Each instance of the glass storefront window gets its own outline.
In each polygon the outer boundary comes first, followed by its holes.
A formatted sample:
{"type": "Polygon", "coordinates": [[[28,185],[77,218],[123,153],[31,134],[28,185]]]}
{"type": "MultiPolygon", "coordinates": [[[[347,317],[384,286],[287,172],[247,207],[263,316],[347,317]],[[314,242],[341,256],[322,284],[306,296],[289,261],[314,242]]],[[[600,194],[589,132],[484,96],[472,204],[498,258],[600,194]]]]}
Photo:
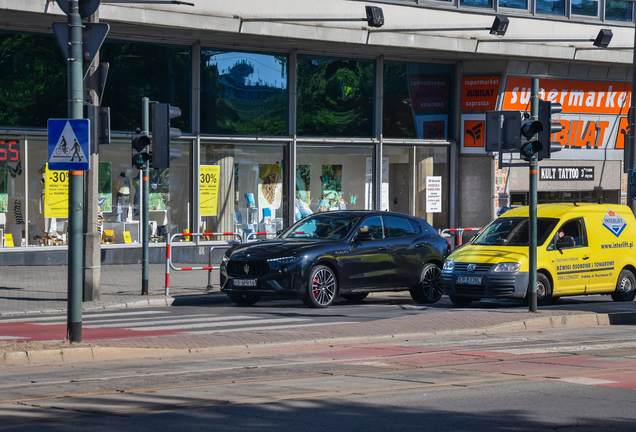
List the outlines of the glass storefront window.
{"type": "Polygon", "coordinates": [[[492,0],[460,0],[460,5],[463,6],[475,7],[486,8],[492,8],[492,0]]]}
{"type": "Polygon", "coordinates": [[[201,53],[201,132],[211,134],[278,136],[287,135],[288,101],[288,56],[238,52],[222,52],[203,49],[201,53]]]}
{"type": "Polygon", "coordinates": [[[565,0],[536,0],[536,12],[539,14],[555,15],[564,16],[565,14],[565,0]]]}
{"type": "Polygon", "coordinates": [[[633,3],[624,1],[612,0],[607,0],[605,6],[605,16],[606,20],[610,20],[628,22],[632,20],[632,13],[633,3]]]}
{"type": "Polygon", "coordinates": [[[299,144],[297,148],[296,187],[296,220],[313,213],[341,209],[373,209],[373,193],[372,170],[373,146],[299,144]]]}
{"type": "Polygon", "coordinates": [[[437,229],[443,229],[448,227],[448,202],[449,192],[448,187],[449,167],[447,147],[420,146],[384,146],[383,151],[384,164],[387,165],[387,176],[382,185],[386,184],[386,201],[383,194],[383,204],[386,202],[386,209],[423,218],[437,229]]]}
{"type": "Polygon", "coordinates": [[[373,136],[373,111],[375,66],[373,60],[360,60],[306,56],[299,55],[297,69],[297,90],[298,94],[297,113],[297,135],[302,136],[365,137],[373,136]]]}
{"type": "MultiPolygon", "coordinates": [[[[181,109],[181,116],[173,119],[170,125],[183,131],[191,131],[190,113],[191,99],[191,66],[192,60],[191,47],[119,42],[107,40],[100,49],[100,61],[110,64],[102,105],[110,107],[111,117],[111,129],[119,131],[132,131],[141,126],[141,116],[142,98],[147,97],[152,101],[168,103],[181,109]]],[[[63,73],[66,77],[66,68],[63,73]]]]}
{"type": "Polygon", "coordinates": [[[520,9],[527,10],[528,8],[528,0],[499,0],[499,7],[515,9],[520,9]]]}
{"type": "Polygon", "coordinates": [[[0,33],[0,111],[0,126],[46,128],[48,118],[66,118],[68,110],[67,77],[66,63],[55,37],[48,35],[9,33],[0,33]]]}
{"type": "Polygon", "coordinates": [[[584,0],[572,0],[571,7],[572,14],[575,15],[589,16],[596,17],[598,14],[598,1],[592,0],[594,1],[584,0]]]}
{"type": "MultiPolygon", "coordinates": [[[[208,192],[200,191],[201,232],[235,232],[245,236],[254,232],[268,232],[273,234],[277,231],[283,229],[283,209],[286,198],[283,194],[283,178],[282,165],[284,144],[257,144],[201,143],[200,173],[204,175],[209,171],[211,176],[217,176],[217,186],[208,192]],[[216,205],[208,206],[208,211],[201,211],[208,199],[216,199],[216,205]]],[[[225,238],[217,237],[212,240],[220,240],[225,238]]]]}
{"type": "Polygon", "coordinates": [[[454,97],[454,69],[452,65],[394,62],[385,62],[384,75],[383,136],[390,138],[451,139],[453,128],[451,115],[454,97]]]}

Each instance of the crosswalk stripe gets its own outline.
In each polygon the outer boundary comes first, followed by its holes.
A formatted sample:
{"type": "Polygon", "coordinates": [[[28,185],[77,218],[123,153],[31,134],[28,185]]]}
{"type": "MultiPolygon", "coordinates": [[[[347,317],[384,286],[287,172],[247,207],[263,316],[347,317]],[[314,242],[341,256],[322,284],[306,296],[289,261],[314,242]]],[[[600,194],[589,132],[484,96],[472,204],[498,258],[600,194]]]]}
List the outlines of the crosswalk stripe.
{"type": "Polygon", "coordinates": [[[613,384],[618,382],[616,381],[612,381],[592,378],[586,377],[563,377],[558,379],[561,381],[577,384],[590,385],[613,384]]]}
{"type": "Polygon", "coordinates": [[[173,328],[172,324],[207,322],[213,322],[225,320],[231,321],[232,320],[248,320],[255,319],[258,317],[248,316],[239,316],[219,317],[212,317],[208,316],[196,318],[169,318],[158,321],[147,321],[139,323],[134,323],[128,324],[132,320],[122,320],[116,323],[100,324],[95,325],[90,322],[85,322],[84,324],[93,328],[130,328],[131,326],[135,326],[135,328],[153,326],[169,325],[171,326],[166,328],[173,328]]]}
{"type": "Polygon", "coordinates": [[[251,325],[258,324],[281,323],[290,322],[295,322],[310,321],[310,319],[292,318],[280,318],[276,319],[255,319],[246,321],[214,322],[169,326],[139,327],[123,327],[128,329],[140,331],[174,330],[213,327],[234,326],[238,326],[247,324],[251,325]]]}
{"type": "Polygon", "coordinates": [[[343,322],[315,323],[305,324],[282,325],[280,326],[262,326],[256,327],[236,328],[230,329],[208,330],[195,330],[189,333],[198,334],[204,334],[223,333],[230,332],[247,331],[262,330],[279,329],[294,328],[303,327],[320,326],[357,323],[355,322],[349,322],[345,321],[343,322]]]}
{"type": "MultiPolygon", "coordinates": [[[[39,317],[27,316],[20,317],[22,318],[4,319],[0,320],[0,324],[6,323],[21,322],[30,322],[53,321],[58,321],[66,324],[67,317],[65,316],[39,317]]],[[[133,312],[126,312],[124,313],[111,313],[89,314],[84,314],[82,319],[89,319],[93,317],[107,317],[122,316],[131,315],[133,312]]],[[[137,315],[160,314],[170,313],[168,311],[140,311],[133,314],[137,315]]]]}

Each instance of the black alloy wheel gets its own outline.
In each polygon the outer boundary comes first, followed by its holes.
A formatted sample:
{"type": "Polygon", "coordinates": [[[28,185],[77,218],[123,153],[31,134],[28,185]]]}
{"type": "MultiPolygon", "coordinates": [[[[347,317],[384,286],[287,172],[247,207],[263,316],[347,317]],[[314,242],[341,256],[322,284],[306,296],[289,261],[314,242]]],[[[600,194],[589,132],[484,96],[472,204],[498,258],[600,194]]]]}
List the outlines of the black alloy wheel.
{"type": "Polygon", "coordinates": [[[260,300],[261,296],[256,294],[228,294],[228,297],[236,304],[242,306],[250,306],[255,304],[260,300]]]}
{"type": "Polygon", "coordinates": [[[434,303],[440,300],[443,293],[441,283],[441,269],[436,265],[432,263],[427,263],[423,268],[421,272],[419,285],[410,290],[411,297],[418,303],[427,304],[434,303]]]}
{"type": "Polygon", "coordinates": [[[317,265],[311,269],[309,276],[309,283],[307,291],[302,299],[305,305],[312,308],[327,308],[333,301],[337,292],[337,282],[335,273],[329,267],[322,265],[317,265]]]}
{"type": "Polygon", "coordinates": [[[631,271],[627,269],[623,269],[620,273],[617,280],[616,287],[615,291],[611,294],[613,301],[619,301],[623,302],[630,301],[634,300],[636,293],[636,283],[634,275],[631,271]]]}

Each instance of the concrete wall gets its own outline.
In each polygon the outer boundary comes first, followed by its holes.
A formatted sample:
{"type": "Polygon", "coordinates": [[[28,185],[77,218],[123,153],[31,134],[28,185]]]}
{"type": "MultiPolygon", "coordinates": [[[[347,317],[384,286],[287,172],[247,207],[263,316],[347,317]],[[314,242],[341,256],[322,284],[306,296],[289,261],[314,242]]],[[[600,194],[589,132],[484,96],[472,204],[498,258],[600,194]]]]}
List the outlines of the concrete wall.
{"type": "MultiPolygon", "coordinates": [[[[471,156],[459,156],[458,171],[460,174],[458,180],[458,227],[462,228],[475,227],[483,227],[493,219],[493,207],[494,185],[493,178],[494,174],[494,163],[493,159],[489,157],[471,156]]],[[[475,233],[466,233],[463,239],[470,239],[475,233]]]]}

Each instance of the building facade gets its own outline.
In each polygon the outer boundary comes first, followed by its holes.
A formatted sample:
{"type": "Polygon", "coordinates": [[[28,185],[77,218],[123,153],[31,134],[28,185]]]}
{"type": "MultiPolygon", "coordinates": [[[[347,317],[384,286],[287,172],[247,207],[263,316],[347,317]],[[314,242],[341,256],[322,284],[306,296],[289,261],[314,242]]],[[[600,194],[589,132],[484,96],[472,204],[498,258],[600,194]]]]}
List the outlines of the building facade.
{"type": "MultiPolygon", "coordinates": [[[[115,243],[123,243],[127,231],[133,243],[139,240],[139,171],[131,166],[131,135],[141,124],[142,97],[179,107],[183,113],[171,123],[182,130],[182,136],[170,145],[182,154],[166,169],[150,171],[150,237],[162,242],[170,232],[276,232],[309,213],[337,209],[382,209],[424,217],[436,228],[484,226],[501,206],[522,205],[527,198],[527,168],[498,169],[496,156],[485,151],[485,119],[487,110],[529,111],[530,79],[540,78],[541,98],[563,103],[564,110],[557,118],[567,127],[556,139],[563,150],[540,162],[539,202],[600,200],[619,203],[625,198],[621,165],[627,113],[630,103],[634,24],[632,3],[617,1],[474,0],[352,1],[345,0],[264,2],[193,0],[194,5],[111,3],[103,0],[95,17],[111,26],[99,53],[100,62],[110,63],[101,105],[110,108],[112,142],[99,148],[98,203],[104,230],[113,230],[115,243]],[[381,7],[385,19],[382,28],[368,26],[365,6],[381,7]],[[591,41],[601,29],[612,29],[611,49],[595,48],[591,41]],[[510,23],[505,36],[489,34],[494,17],[506,15],[510,23]]],[[[10,234],[14,246],[65,245],[65,217],[62,172],[48,172],[47,119],[67,117],[67,69],[51,27],[54,22],[65,22],[66,17],[53,0],[0,0],[0,229],[10,234]]]]}

